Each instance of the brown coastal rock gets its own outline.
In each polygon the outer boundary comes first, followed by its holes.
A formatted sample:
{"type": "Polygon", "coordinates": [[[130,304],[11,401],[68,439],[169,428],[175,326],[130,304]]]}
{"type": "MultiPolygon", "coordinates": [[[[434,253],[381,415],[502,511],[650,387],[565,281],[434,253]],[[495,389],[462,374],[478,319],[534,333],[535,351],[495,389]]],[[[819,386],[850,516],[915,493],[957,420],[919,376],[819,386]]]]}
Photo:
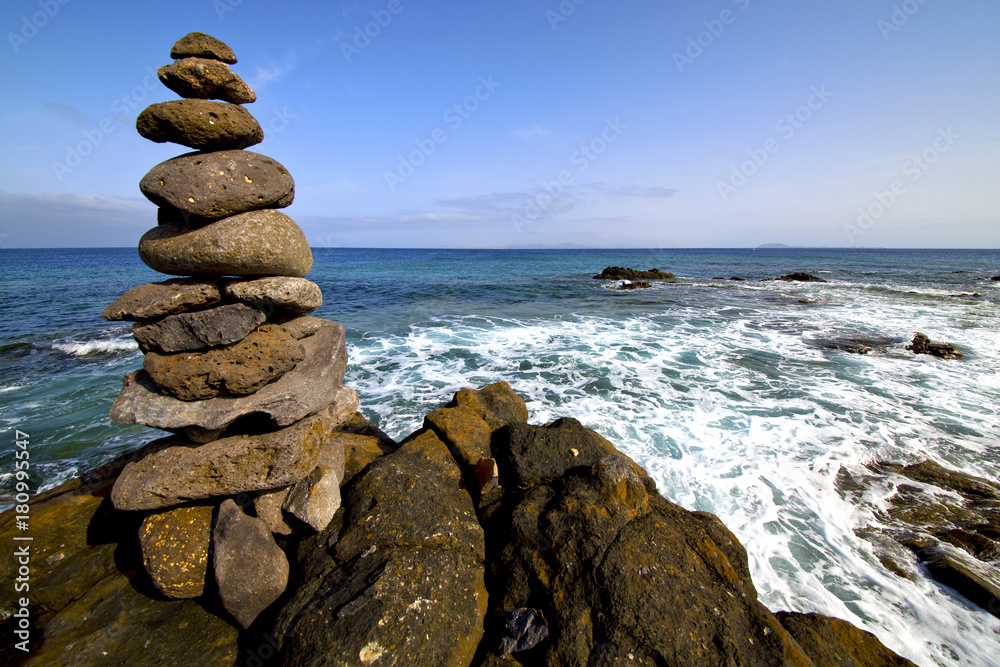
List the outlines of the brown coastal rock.
{"type": "Polygon", "coordinates": [[[318,285],[306,279],[281,276],[270,276],[251,280],[227,282],[224,289],[227,296],[232,299],[263,308],[279,309],[288,313],[302,314],[314,311],[322,305],[322,293],[318,285]]]}
{"type": "Polygon", "coordinates": [[[251,151],[236,150],[188,153],[163,162],[153,167],[140,181],[140,191],[157,206],[172,208],[199,218],[217,220],[253,210],[279,208],[289,206],[294,198],[294,181],[286,169],[274,159],[251,151]]]}
{"type": "Polygon", "coordinates": [[[131,289],[117,299],[103,311],[102,318],[109,321],[141,321],[199,309],[219,304],[221,297],[217,282],[196,278],[179,278],[165,281],[146,284],[131,289]]]}
{"type": "Polygon", "coordinates": [[[242,396],[247,395],[276,380],[294,368],[305,356],[305,347],[276,325],[263,325],[235,344],[202,352],[184,352],[168,355],[150,351],[145,354],[143,368],[160,390],[184,401],[195,401],[220,396],[242,396]]]}
{"type": "Polygon", "coordinates": [[[183,507],[148,515],[140,526],[139,535],[145,569],[159,592],[168,598],[181,599],[198,597],[204,592],[208,567],[212,520],[214,506],[208,505],[183,507]]]}
{"type": "Polygon", "coordinates": [[[241,214],[198,228],[190,228],[173,224],[160,225],[148,231],[140,240],[139,249],[140,258],[151,268],[167,274],[237,275],[244,276],[273,275],[303,277],[312,269],[312,254],[302,230],[287,216],[275,210],[261,210],[241,214]]]}
{"type": "Polygon", "coordinates": [[[263,139],[263,132],[258,122],[244,107],[228,103],[196,99],[184,99],[152,104],[141,112],[136,121],[136,128],[140,135],[149,140],[159,143],[172,142],[198,150],[214,151],[246,148],[260,143],[263,139]]]}
{"type": "Polygon", "coordinates": [[[202,32],[192,32],[179,39],[172,47],[169,56],[175,60],[190,57],[197,57],[217,60],[229,64],[235,64],[237,60],[233,50],[221,40],[202,32]]]}
{"type": "Polygon", "coordinates": [[[256,99],[256,95],[244,81],[230,69],[226,63],[216,60],[192,57],[187,57],[159,68],[157,72],[158,77],[165,86],[182,97],[202,99],[217,99],[236,104],[253,103],[256,99]]]}
{"type": "Polygon", "coordinates": [[[185,430],[191,439],[202,442],[207,441],[198,434],[217,437],[220,431],[242,417],[253,415],[277,428],[289,425],[328,406],[332,399],[340,403],[357,405],[357,397],[353,390],[341,387],[347,363],[347,355],[342,324],[327,321],[327,325],[315,334],[301,340],[307,356],[292,370],[249,396],[212,398],[200,401],[185,402],[161,392],[144,371],[127,374],[123,379],[123,390],[112,406],[110,413],[111,419],[119,423],[139,424],[167,430],[185,430]]]}

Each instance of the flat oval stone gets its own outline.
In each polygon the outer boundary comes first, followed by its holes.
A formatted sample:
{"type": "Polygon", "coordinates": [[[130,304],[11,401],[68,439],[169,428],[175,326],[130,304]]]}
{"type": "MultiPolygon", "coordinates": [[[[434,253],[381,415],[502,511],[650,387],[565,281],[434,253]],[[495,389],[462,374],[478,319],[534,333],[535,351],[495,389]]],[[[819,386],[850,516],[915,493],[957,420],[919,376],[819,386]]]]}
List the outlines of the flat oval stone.
{"type": "Polygon", "coordinates": [[[249,212],[223,219],[198,228],[191,228],[176,224],[162,224],[148,231],[141,239],[138,248],[140,257],[150,268],[163,273],[178,275],[257,276],[271,275],[303,277],[311,271],[312,260],[311,250],[302,231],[293,220],[280,212],[269,209],[249,212]]]}
{"type": "Polygon", "coordinates": [[[244,148],[260,143],[263,139],[263,132],[258,122],[244,107],[230,103],[196,99],[184,99],[153,104],[144,109],[137,118],[136,127],[142,137],[158,143],[172,142],[196,149],[213,151],[244,148]]]}
{"type": "Polygon", "coordinates": [[[287,170],[279,163],[271,158],[254,152],[241,150],[229,150],[205,153],[188,153],[155,165],[140,181],[140,191],[157,206],[173,208],[196,217],[215,220],[252,210],[287,207],[294,200],[294,180],[287,170]]]}
{"type": "Polygon", "coordinates": [[[103,311],[102,318],[109,321],[141,321],[200,309],[218,304],[222,298],[216,282],[197,279],[171,279],[166,281],[146,284],[131,289],[117,299],[103,311]]]}
{"type": "Polygon", "coordinates": [[[322,294],[319,286],[310,281],[300,278],[275,276],[243,281],[236,281],[228,283],[225,288],[226,295],[232,299],[259,307],[278,309],[291,313],[300,314],[316,311],[322,304],[322,294]]]}
{"type": "Polygon", "coordinates": [[[188,57],[197,57],[217,60],[229,64],[235,64],[237,60],[233,50],[222,41],[203,32],[191,32],[180,39],[171,47],[170,57],[176,60],[188,57]]]}
{"type": "Polygon", "coordinates": [[[236,104],[253,103],[256,99],[256,95],[248,85],[223,62],[202,58],[189,57],[161,67],[157,71],[158,78],[168,88],[184,98],[217,99],[236,104]]]}
{"type": "Polygon", "coordinates": [[[155,350],[168,354],[231,345],[239,342],[265,321],[266,316],[260,309],[241,303],[234,303],[199,311],[170,315],[158,320],[134,324],[132,330],[134,338],[144,352],[155,350]]]}

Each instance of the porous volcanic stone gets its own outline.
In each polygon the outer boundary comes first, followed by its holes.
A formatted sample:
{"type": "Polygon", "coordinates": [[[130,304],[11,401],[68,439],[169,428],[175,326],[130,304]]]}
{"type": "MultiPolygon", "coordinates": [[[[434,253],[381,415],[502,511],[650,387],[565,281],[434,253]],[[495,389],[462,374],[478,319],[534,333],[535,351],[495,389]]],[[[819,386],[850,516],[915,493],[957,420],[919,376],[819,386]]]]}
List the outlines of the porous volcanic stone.
{"type": "Polygon", "coordinates": [[[111,408],[110,418],[118,423],[139,424],[169,430],[185,429],[193,440],[205,442],[198,433],[223,430],[239,418],[251,415],[266,420],[274,427],[286,426],[329,405],[332,398],[339,403],[358,405],[354,391],[340,386],[348,362],[343,327],[339,323],[328,322],[318,333],[301,340],[307,355],[293,370],[253,394],[243,397],[218,397],[201,401],[185,402],[160,392],[145,371],[124,375],[123,390],[111,408]]]}
{"type": "Polygon", "coordinates": [[[925,354],[937,357],[943,359],[962,359],[962,353],[961,349],[949,343],[938,343],[932,342],[925,334],[917,332],[912,341],[906,348],[916,354],[925,354]]]}
{"type": "Polygon", "coordinates": [[[351,414],[333,405],[282,430],[256,435],[242,435],[227,437],[199,446],[174,438],[166,438],[152,442],[140,451],[140,458],[125,467],[112,489],[112,499],[116,508],[122,510],[149,510],[168,507],[192,500],[275,489],[293,484],[308,476],[316,467],[325,444],[336,427],[351,414]]]}
{"type": "Polygon", "coordinates": [[[425,417],[424,427],[435,431],[448,446],[456,460],[464,466],[475,466],[481,458],[490,457],[490,435],[492,430],[476,411],[466,405],[436,410],[425,417]]]}
{"type": "Polygon", "coordinates": [[[237,60],[233,50],[222,41],[203,32],[192,32],[179,39],[172,47],[169,56],[175,60],[190,57],[213,59],[230,64],[235,64],[237,60]]]}
{"type": "Polygon", "coordinates": [[[257,306],[277,308],[290,313],[301,314],[314,311],[322,305],[322,294],[318,285],[305,279],[279,276],[272,276],[252,280],[230,282],[224,288],[227,296],[232,299],[257,306]]]}
{"type": "Polygon", "coordinates": [[[252,103],[256,100],[256,96],[249,86],[223,62],[203,58],[187,57],[159,68],[157,72],[158,77],[165,86],[184,98],[217,99],[236,104],[252,103]]]}
{"type": "Polygon", "coordinates": [[[524,400],[514,392],[507,382],[502,381],[484,387],[478,390],[466,388],[458,391],[446,407],[467,406],[474,411],[493,429],[515,422],[526,422],[528,418],[528,411],[524,400]]]}
{"type": "Polygon", "coordinates": [[[656,279],[657,280],[671,280],[675,277],[673,273],[668,272],[664,272],[659,269],[655,268],[643,271],[629,268],[614,266],[604,268],[600,274],[593,276],[594,279],[609,280],[628,280],[632,281],[656,279]]]}
{"type": "Polygon", "coordinates": [[[167,598],[182,599],[198,597],[204,592],[208,566],[212,521],[214,506],[201,505],[180,508],[148,515],[140,526],[139,535],[145,568],[157,589],[167,598]]]}
{"type": "Polygon", "coordinates": [[[213,151],[244,148],[260,143],[263,139],[263,132],[258,122],[244,107],[228,103],[194,99],[184,99],[152,104],[141,112],[136,121],[136,128],[140,135],[149,140],[159,143],[172,142],[196,149],[213,151]]]}
{"type": "Polygon", "coordinates": [[[289,565],[285,554],[275,542],[267,525],[261,519],[250,517],[243,513],[233,500],[228,499],[220,506],[213,532],[213,567],[221,599],[226,610],[245,628],[249,627],[259,614],[277,599],[284,591],[288,583],[289,565]]]}
{"type": "Polygon", "coordinates": [[[240,342],[267,318],[259,309],[242,304],[227,304],[210,309],[167,316],[160,320],[133,325],[132,332],[142,351],[157,350],[166,354],[229,345],[240,342]]]}
{"type": "Polygon", "coordinates": [[[872,634],[862,630],[843,620],[814,613],[777,612],[776,616],[807,655],[818,665],[829,665],[833,667],[917,667],[914,663],[896,654],[885,646],[872,634]]]}
{"type": "Polygon", "coordinates": [[[184,352],[168,355],[150,351],[144,357],[143,367],[160,390],[185,401],[195,401],[224,395],[243,396],[250,394],[287,373],[306,356],[304,346],[275,325],[264,325],[234,345],[201,352],[184,352]]]}
{"type": "Polygon", "coordinates": [[[117,299],[103,311],[102,318],[109,321],[131,321],[151,319],[211,306],[220,303],[220,292],[217,282],[194,278],[184,278],[146,284],[131,289],[117,299]]]}
{"type": "Polygon", "coordinates": [[[140,181],[140,191],[157,206],[170,207],[197,217],[216,220],[254,210],[287,207],[294,200],[294,181],[286,169],[274,159],[254,152],[241,150],[228,150],[206,153],[188,153],[155,165],[140,181]]]}
{"type": "Polygon", "coordinates": [[[146,233],[140,241],[139,252],[141,259],[154,270],[174,274],[236,275],[252,276],[265,275],[305,276],[312,268],[312,255],[306,239],[300,228],[287,216],[275,210],[262,210],[241,214],[198,228],[190,228],[170,224],[157,226],[146,233]]]}

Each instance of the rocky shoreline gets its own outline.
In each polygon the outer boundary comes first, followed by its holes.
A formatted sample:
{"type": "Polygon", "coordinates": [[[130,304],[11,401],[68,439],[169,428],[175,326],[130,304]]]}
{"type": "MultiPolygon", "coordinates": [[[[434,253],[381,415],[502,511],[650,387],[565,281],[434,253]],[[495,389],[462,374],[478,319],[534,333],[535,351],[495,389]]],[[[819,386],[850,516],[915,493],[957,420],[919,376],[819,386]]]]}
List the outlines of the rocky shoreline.
{"type": "MultiPolygon", "coordinates": [[[[5,644],[1,655],[5,664],[45,665],[170,664],[229,665],[548,665],[677,664],[908,665],[873,636],[841,620],[815,614],[773,613],[758,602],[743,547],[715,515],[685,510],[662,497],[645,471],[598,434],[569,417],[544,425],[529,425],[526,404],[504,382],[476,390],[460,390],[447,405],[425,417],[424,425],[397,445],[358,413],[329,438],[345,451],[340,507],[328,526],[312,533],[274,537],[289,564],[288,588],[246,628],[217,599],[212,573],[204,575],[204,593],[190,599],[167,599],[147,574],[141,548],[143,512],[117,510],[110,495],[121,471],[135,456],[125,457],[36,498],[31,505],[38,568],[33,574],[33,651],[27,657],[5,644]]],[[[260,513],[259,505],[228,502],[210,511],[212,532],[232,521],[232,512],[260,513]]],[[[0,544],[12,545],[13,514],[0,514],[0,544]]],[[[13,609],[12,591],[3,591],[2,609],[13,609]]],[[[251,549],[256,537],[243,535],[240,548],[251,549]]],[[[267,565],[243,576],[268,576],[267,565]]],[[[197,513],[197,503],[181,506],[197,513]]]]}

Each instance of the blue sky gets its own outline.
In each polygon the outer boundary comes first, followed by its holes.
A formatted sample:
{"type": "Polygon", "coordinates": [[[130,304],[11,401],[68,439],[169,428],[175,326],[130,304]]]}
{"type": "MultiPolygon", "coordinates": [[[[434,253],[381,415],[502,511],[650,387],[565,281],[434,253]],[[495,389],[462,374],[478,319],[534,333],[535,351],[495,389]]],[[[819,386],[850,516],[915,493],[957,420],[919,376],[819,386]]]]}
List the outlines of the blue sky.
{"type": "Polygon", "coordinates": [[[296,202],[285,211],[299,222],[313,246],[406,247],[497,247],[572,244],[596,247],[750,247],[774,241],[791,245],[1000,248],[1000,39],[1000,4],[993,0],[714,0],[710,2],[574,0],[483,2],[400,0],[324,3],[205,0],[163,3],[97,3],[78,0],[7,0],[0,11],[0,78],[0,247],[132,246],[155,221],[155,210],[139,193],[138,182],[149,168],[188,149],[145,141],[134,130],[134,119],[146,104],[176,98],[152,74],[169,60],[172,42],[190,31],[204,31],[229,43],[240,61],[232,68],[255,89],[259,100],[247,107],[263,125],[267,143],[251,148],[281,161],[296,179],[296,202]]]}

